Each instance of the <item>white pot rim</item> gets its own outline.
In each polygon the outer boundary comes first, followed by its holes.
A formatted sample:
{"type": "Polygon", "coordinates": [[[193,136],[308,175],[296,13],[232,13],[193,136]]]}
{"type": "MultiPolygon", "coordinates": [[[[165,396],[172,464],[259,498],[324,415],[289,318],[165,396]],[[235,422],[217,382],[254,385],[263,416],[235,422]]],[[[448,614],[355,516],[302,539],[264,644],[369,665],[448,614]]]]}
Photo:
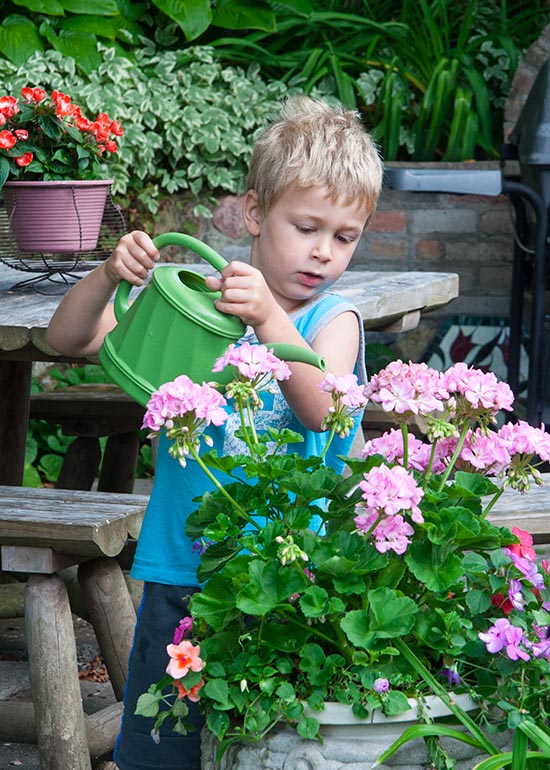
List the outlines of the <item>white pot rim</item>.
{"type": "MultiPolygon", "coordinates": [[[[418,718],[419,699],[408,698],[411,709],[398,715],[386,716],[378,709],[371,711],[366,719],[360,719],[352,713],[351,706],[336,702],[325,702],[323,711],[314,711],[304,702],[304,715],[317,719],[321,725],[358,725],[379,724],[391,722],[416,722],[418,718]]],[[[421,699],[422,709],[432,718],[449,717],[452,713],[437,695],[428,695],[421,699]]],[[[448,693],[451,698],[465,711],[471,711],[479,708],[478,704],[466,693],[458,694],[448,693]]]]}

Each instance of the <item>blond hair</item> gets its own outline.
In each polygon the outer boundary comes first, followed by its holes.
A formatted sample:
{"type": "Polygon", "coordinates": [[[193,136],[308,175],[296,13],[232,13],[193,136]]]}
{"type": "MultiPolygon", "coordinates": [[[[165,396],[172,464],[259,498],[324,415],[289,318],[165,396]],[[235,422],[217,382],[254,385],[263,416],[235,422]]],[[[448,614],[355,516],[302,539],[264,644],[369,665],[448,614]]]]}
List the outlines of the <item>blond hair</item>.
{"type": "Polygon", "coordinates": [[[284,101],[279,117],[265,129],[255,144],[247,178],[247,189],[256,190],[260,210],[265,214],[288,188],[293,186],[304,189],[314,186],[325,186],[332,201],[343,200],[346,205],[356,201],[364,206],[369,219],[376,207],[382,183],[382,163],[373,141],[362,125],[358,112],[301,95],[284,101]]]}

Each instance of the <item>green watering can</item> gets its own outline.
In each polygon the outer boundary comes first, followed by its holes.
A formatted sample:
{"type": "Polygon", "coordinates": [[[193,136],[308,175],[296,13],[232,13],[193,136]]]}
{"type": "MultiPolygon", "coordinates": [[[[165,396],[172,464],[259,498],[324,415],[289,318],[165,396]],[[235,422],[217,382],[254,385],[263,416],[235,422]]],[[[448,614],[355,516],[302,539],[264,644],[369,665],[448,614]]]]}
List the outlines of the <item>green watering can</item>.
{"type": "MultiPolygon", "coordinates": [[[[202,275],[177,265],[161,265],[153,270],[150,282],[133,303],[128,303],[132,285],[126,281],[121,282],[115,295],[114,310],[118,325],[107,334],[99,351],[99,360],[104,368],[118,386],[144,407],[153,392],[162,384],[184,373],[196,382],[215,380],[223,385],[233,377],[230,367],[214,376],[212,369],[216,359],[224,354],[229,344],[235,343],[243,336],[246,327],[238,317],[222,313],[216,309],[214,302],[222,293],[209,290],[202,275]]],[[[216,270],[221,271],[229,263],[214,250],[196,238],[180,233],[164,233],[153,240],[158,249],[168,245],[178,245],[190,249],[209,262],[216,270]]],[[[276,356],[284,360],[304,362],[325,370],[324,360],[310,349],[284,344],[269,344],[276,356]]]]}

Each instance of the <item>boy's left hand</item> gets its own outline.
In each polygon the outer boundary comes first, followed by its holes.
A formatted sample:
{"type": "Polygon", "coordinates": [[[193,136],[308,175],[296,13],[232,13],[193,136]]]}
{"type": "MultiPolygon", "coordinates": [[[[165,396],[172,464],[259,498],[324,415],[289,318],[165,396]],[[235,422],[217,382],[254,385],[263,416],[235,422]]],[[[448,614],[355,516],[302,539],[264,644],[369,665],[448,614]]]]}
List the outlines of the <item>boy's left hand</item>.
{"type": "Polygon", "coordinates": [[[278,305],[261,272],[247,263],[232,260],[223,270],[220,277],[210,276],[206,277],[206,284],[211,290],[221,291],[222,297],[215,302],[217,309],[225,313],[238,316],[246,324],[254,327],[263,324],[278,305]]]}

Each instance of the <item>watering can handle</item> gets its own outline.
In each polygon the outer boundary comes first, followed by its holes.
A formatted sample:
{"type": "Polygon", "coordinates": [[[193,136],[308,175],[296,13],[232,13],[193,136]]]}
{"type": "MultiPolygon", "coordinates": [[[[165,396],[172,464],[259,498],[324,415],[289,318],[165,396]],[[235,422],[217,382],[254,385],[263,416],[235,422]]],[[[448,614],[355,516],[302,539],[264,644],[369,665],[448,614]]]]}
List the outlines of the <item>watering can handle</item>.
{"type": "MultiPolygon", "coordinates": [[[[189,249],[193,251],[210,263],[215,269],[221,272],[228,264],[226,260],[213,249],[201,241],[191,236],[182,233],[170,232],[156,236],[153,240],[153,244],[159,249],[167,245],[178,245],[189,249]]],[[[114,305],[114,312],[118,323],[129,308],[129,295],[133,285],[128,281],[125,280],[120,283],[115,296],[114,305]]]]}

